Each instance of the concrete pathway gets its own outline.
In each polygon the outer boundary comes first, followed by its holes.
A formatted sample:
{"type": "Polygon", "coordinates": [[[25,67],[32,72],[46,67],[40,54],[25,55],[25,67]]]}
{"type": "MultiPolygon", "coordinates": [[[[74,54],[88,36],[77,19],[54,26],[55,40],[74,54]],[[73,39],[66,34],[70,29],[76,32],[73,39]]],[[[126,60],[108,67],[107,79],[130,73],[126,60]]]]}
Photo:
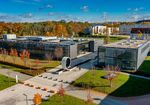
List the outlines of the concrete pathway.
{"type": "Polygon", "coordinates": [[[128,75],[139,78],[146,79],[150,80],[150,77],[147,77],[138,75],[132,74],[121,72],[120,71],[121,74],[128,75]]]}
{"type": "Polygon", "coordinates": [[[85,100],[87,100],[87,96],[89,93],[90,91],[90,94],[93,100],[93,102],[99,105],[130,105],[128,104],[127,103],[117,99],[113,99],[106,96],[108,95],[103,93],[93,91],[89,90],[91,91],[83,89],[75,87],[73,87],[69,86],[66,90],[66,94],[79,98],[85,100]]]}
{"type": "Polygon", "coordinates": [[[148,95],[139,96],[133,97],[120,97],[108,96],[107,94],[91,90],[90,91],[88,90],[83,89],[75,87],[70,86],[66,88],[66,94],[79,98],[85,100],[87,100],[87,96],[89,93],[90,92],[92,98],[94,103],[98,104],[99,105],[150,105],[150,94],[148,95]]]}
{"type": "Polygon", "coordinates": [[[19,80],[22,81],[28,80],[29,79],[33,77],[22,73],[16,72],[12,70],[0,68],[0,74],[11,77],[12,78],[16,78],[16,74],[17,75],[19,80]]]}
{"type": "Polygon", "coordinates": [[[65,88],[71,84],[69,83],[75,80],[88,71],[89,70],[84,69],[80,70],[77,69],[79,68],[72,68],[72,70],[71,71],[67,71],[59,75],[53,73],[56,71],[60,69],[58,65],[58,67],[51,70],[38,76],[31,78],[23,82],[26,82],[23,84],[18,84],[8,88],[2,91],[0,91],[0,105],[26,105],[26,101],[25,99],[26,97],[22,94],[26,94],[28,97],[28,105],[33,105],[33,100],[32,102],[35,93],[37,93],[41,94],[43,99],[48,99],[48,97],[54,95],[54,93],[51,93],[48,91],[52,90],[56,92],[57,92],[61,85],[62,83],[64,88],[65,88]],[[34,85],[34,87],[28,86],[27,85],[27,84],[34,85]],[[45,88],[49,89],[46,91],[42,90],[45,88]],[[37,89],[37,87],[40,87],[40,89],[37,89]]]}

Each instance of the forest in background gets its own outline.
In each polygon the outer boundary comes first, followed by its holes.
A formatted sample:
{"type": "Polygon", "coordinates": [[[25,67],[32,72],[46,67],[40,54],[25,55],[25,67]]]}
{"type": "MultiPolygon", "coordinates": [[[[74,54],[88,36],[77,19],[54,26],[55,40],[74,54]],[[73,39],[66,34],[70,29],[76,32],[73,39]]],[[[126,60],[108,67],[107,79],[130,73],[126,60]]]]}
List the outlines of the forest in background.
{"type": "Polygon", "coordinates": [[[17,35],[18,36],[24,36],[28,35],[37,36],[35,35],[44,36],[56,36],[61,37],[63,35],[65,37],[72,37],[72,35],[75,36],[79,36],[80,34],[84,34],[85,30],[89,28],[91,24],[87,22],[77,22],[69,21],[71,22],[59,21],[49,21],[45,22],[41,22],[27,23],[10,23],[0,22],[0,35],[5,34],[13,34],[13,33],[17,35]]]}
{"type": "Polygon", "coordinates": [[[33,36],[55,36],[62,37],[62,34],[65,37],[72,37],[72,36],[76,37],[80,36],[89,35],[89,30],[90,26],[91,26],[95,24],[101,24],[105,25],[109,27],[119,27],[119,25],[124,24],[133,24],[133,22],[118,22],[100,23],[96,23],[80,22],[76,22],[72,21],[68,22],[62,20],[60,21],[49,21],[43,22],[25,23],[12,23],[0,22],[0,35],[7,34],[16,34],[18,36],[26,36],[30,35],[33,36]]]}

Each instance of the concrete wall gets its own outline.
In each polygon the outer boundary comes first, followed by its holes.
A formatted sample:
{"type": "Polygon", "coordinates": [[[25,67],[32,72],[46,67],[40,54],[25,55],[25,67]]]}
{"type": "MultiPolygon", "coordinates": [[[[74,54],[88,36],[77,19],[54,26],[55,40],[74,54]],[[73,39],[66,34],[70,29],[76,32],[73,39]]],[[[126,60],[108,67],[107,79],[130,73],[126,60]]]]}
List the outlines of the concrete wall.
{"type": "Polygon", "coordinates": [[[139,68],[147,56],[149,51],[150,51],[150,41],[146,42],[143,46],[139,47],[138,51],[137,64],[137,70],[139,68]],[[142,49],[144,49],[145,47],[145,51],[143,52],[142,53],[142,49]]]}
{"type": "Polygon", "coordinates": [[[90,41],[89,44],[89,52],[93,52],[98,51],[98,47],[104,44],[104,40],[93,40],[95,41],[90,41]]]}
{"type": "Polygon", "coordinates": [[[94,47],[94,51],[98,51],[98,47],[104,44],[104,40],[95,40],[94,43],[95,44],[94,47]]]}
{"type": "Polygon", "coordinates": [[[77,44],[73,45],[70,45],[70,57],[71,59],[76,58],[78,54],[77,53],[77,44]]]}

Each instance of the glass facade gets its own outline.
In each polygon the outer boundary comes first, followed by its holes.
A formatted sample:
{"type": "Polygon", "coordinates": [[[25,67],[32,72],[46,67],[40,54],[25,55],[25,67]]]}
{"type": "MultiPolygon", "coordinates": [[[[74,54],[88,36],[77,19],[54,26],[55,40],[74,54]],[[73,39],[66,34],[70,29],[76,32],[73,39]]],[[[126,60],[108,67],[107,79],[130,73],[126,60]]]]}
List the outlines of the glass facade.
{"type": "MultiPolygon", "coordinates": [[[[56,43],[50,42],[45,42],[29,41],[8,41],[0,40],[0,48],[5,49],[9,51],[10,51],[11,48],[15,48],[18,52],[22,52],[25,49],[29,51],[32,59],[36,58],[37,60],[37,58],[42,59],[46,59],[46,55],[51,55],[53,60],[54,59],[58,58],[55,55],[55,49],[58,48],[58,47],[63,49],[63,53],[62,57],[67,56],[65,57],[70,57],[70,52],[71,54],[70,49],[71,45],[75,45],[73,44],[68,44],[68,43],[66,44],[64,40],[64,44],[62,43],[61,43],[62,41],[57,43],[56,41],[56,43]]],[[[76,42],[77,44],[77,52],[74,52],[78,55],[83,54],[81,53],[89,52],[89,41],[86,41],[82,42],[76,42]]]]}
{"type": "Polygon", "coordinates": [[[54,53],[56,48],[61,47],[63,50],[63,55],[61,56],[65,56],[69,57],[70,55],[70,49],[69,45],[63,45],[51,43],[44,44],[46,43],[29,42],[21,42],[17,41],[19,42],[11,41],[13,42],[7,41],[1,41],[0,43],[0,47],[3,49],[5,49],[9,51],[10,51],[11,48],[13,48],[17,49],[18,52],[22,52],[25,49],[29,51],[31,56],[31,58],[35,58],[44,59],[46,58],[46,54],[48,54],[52,56],[52,59],[56,59],[56,57],[54,53]]]}
{"type": "Polygon", "coordinates": [[[86,53],[84,52],[89,52],[89,42],[85,43],[81,43],[77,45],[77,51],[78,55],[81,54],[86,53]]]}
{"type": "Polygon", "coordinates": [[[129,49],[115,48],[103,47],[99,47],[98,54],[99,59],[98,60],[99,65],[104,66],[109,65],[118,66],[122,68],[123,69],[136,69],[137,63],[137,50],[135,49],[129,49]]]}

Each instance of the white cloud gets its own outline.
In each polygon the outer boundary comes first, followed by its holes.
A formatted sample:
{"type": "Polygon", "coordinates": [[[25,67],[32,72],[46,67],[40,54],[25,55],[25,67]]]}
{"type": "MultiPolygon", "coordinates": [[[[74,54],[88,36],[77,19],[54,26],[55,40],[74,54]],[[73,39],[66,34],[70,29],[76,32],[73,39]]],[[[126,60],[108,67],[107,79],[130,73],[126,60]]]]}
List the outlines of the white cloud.
{"type": "Polygon", "coordinates": [[[142,7],[139,7],[135,8],[129,8],[126,10],[136,12],[144,10],[144,8],[142,7]]]}
{"type": "Polygon", "coordinates": [[[25,13],[27,14],[18,15],[22,18],[32,18],[33,16],[33,14],[31,13],[25,13]]]}
{"type": "Polygon", "coordinates": [[[89,7],[87,5],[83,5],[85,6],[81,7],[81,10],[84,12],[88,12],[89,11],[89,7]]]}
{"type": "Polygon", "coordinates": [[[12,0],[13,2],[25,4],[30,5],[36,5],[41,1],[39,0],[30,0],[32,1],[24,0],[12,0]]]}
{"type": "Polygon", "coordinates": [[[49,4],[45,5],[46,8],[53,8],[53,6],[49,4]]]}
{"type": "Polygon", "coordinates": [[[53,8],[53,5],[49,4],[47,4],[42,6],[38,9],[41,10],[48,9],[49,7],[49,9],[53,8]]]}

